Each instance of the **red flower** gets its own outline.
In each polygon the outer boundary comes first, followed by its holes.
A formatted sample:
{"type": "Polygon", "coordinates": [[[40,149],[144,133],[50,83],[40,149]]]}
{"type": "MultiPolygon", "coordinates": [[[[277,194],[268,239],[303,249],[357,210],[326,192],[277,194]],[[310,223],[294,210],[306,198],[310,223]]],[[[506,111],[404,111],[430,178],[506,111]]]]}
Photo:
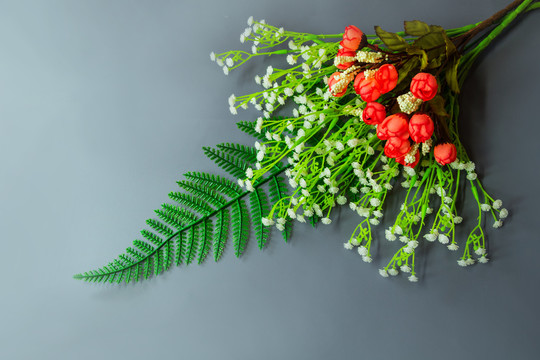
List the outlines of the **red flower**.
{"type": "Polygon", "coordinates": [[[398,114],[391,115],[385,118],[381,124],[377,128],[377,135],[379,139],[384,140],[395,137],[405,141],[409,138],[408,123],[408,119],[406,114],[402,113],[396,113],[398,114]]]}
{"type": "Polygon", "coordinates": [[[352,51],[356,51],[360,48],[363,48],[367,42],[367,38],[365,34],[359,29],[356,26],[350,25],[345,28],[345,31],[343,35],[343,40],[339,43],[345,49],[352,51]]]}
{"type": "Polygon", "coordinates": [[[425,101],[429,101],[436,95],[438,90],[438,86],[436,78],[432,75],[428,73],[419,73],[413,77],[410,86],[410,90],[415,97],[425,101]]]}
{"type": "Polygon", "coordinates": [[[386,116],[386,112],[385,107],[381,104],[377,102],[369,102],[366,106],[362,113],[362,118],[365,123],[369,125],[374,125],[382,123],[386,116]]]}
{"type": "Polygon", "coordinates": [[[421,113],[417,113],[411,117],[409,124],[409,133],[412,140],[417,143],[422,143],[429,139],[432,135],[434,131],[434,124],[430,116],[426,114],[421,113]]]}
{"type": "MultiPolygon", "coordinates": [[[[355,57],[356,53],[353,51],[344,48],[340,48],[336,56],[339,57],[355,57]]],[[[354,61],[350,62],[343,63],[336,65],[336,67],[342,70],[345,70],[354,64],[354,61]]]]}
{"type": "Polygon", "coordinates": [[[385,64],[380,67],[375,74],[375,78],[379,86],[380,92],[383,94],[388,92],[394,89],[397,84],[398,77],[398,73],[394,65],[390,64],[385,64]]]}
{"type": "Polygon", "coordinates": [[[408,139],[402,139],[398,137],[392,137],[388,139],[385,145],[384,150],[385,155],[391,158],[397,158],[406,155],[409,151],[411,147],[410,143],[408,139]]]}
{"type": "Polygon", "coordinates": [[[334,72],[330,77],[328,81],[328,84],[330,91],[334,97],[339,97],[343,96],[346,92],[348,83],[344,84],[340,83],[342,81],[338,79],[337,80],[336,76],[341,76],[341,72],[334,72]],[[335,89],[335,85],[339,83],[344,87],[343,88],[340,92],[336,93],[333,91],[339,91],[339,89],[335,89]]]}
{"type": "Polygon", "coordinates": [[[395,161],[402,165],[407,166],[413,168],[418,164],[420,158],[420,154],[418,150],[415,155],[415,159],[413,163],[406,163],[405,161],[406,155],[395,158],[395,161]]]}
{"type": "MultiPolygon", "coordinates": [[[[370,78],[366,79],[364,78],[355,88],[356,93],[359,94],[363,101],[368,102],[372,102],[377,100],[381,94],[381,93],[378,87],[378,84],[375,78],[370,78]]],[[[357,84],[356,78],[355,80],[355,85],[357,84]]]]}
{"type": "Polygon", "coordinates": [[[441,165],[445,165],[451,163],[455,161],[457,157],[457,151],[455,145],[451,143],[438,144],[440,145],[435,146],[434,151],[434,156],[437,162],[441,165]]]}

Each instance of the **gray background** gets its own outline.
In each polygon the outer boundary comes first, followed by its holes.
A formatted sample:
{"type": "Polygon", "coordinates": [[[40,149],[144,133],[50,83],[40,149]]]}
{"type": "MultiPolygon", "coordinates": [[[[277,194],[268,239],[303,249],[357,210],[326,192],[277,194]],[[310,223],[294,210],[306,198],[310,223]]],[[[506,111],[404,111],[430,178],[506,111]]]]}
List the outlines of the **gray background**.
{"type": "MultiPolygon", "coordinates": [[[[334,216],[334,224],[314,230],[307,226],[295,226],[293,240],[285,244],[276,233],[264,252],[250,242],[244,257],[236,259],[229,247],[219,264],[209,260],[203,265],[177,268],[149,281],[130,286],[93,285],[73,280],[71,275],[103,265],[127,247],[184,173],[192,170],[215,171],[215,166],[205,158],[200,148],[229,140],[249,144],[253,141],[235,128],[235,121],[253,119],[256,114],[251,110],[234,117],[228,111],[227,96],[254,90],[253,76],[271,62],[259,61],[227,76],[207,57],[210,52],[242,47],[238,40],[250,14],[291,30],[334,34],[353,23],[370,33],[374,24],[396,32],[404,19],[419,19],[451,28],[482,20],[506,5],[506,1],[435,0],[413,1],[289,1],[108,1],[0,1],[0,215],[1,241],[0,359],[141,359],[145,358],[236,359],[474,359],[533,359],[538,352],[538,255],[540,251],[537,222],[539,161],[538,122],[538,13],[531,13],[489,49],[468,80],[462,94],[462,130],[486,188],[509,208],[512,214],[501,230],[487,229],[492,262],[464,269],[456,266],[457,255],[439,246],[427,247],[420,262],[421,283],[411,284],[404,278],[382,279],[376,270],[388,261],[384,255],[365,265],[358,255],[341,247],[357,223],[357,216],[345,209],[334,216]]],[[[380,253],[390,249],[383,243],[380,253]]]]}

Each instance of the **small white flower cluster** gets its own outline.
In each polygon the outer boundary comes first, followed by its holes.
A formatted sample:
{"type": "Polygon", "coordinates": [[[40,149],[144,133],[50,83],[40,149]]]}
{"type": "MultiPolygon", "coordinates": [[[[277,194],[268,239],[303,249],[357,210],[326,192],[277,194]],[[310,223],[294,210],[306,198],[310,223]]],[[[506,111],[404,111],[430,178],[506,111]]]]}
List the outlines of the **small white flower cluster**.
{"type": "Polygon", "coordinates": [[[397,99],[399,106],[401,111],[407,114],[410,114],[418,110],[419,106],[423,103],[423,100],[417,98],[409,91],[408,93],[398,96],[397,99]]]}
{"type": "Polygon", "coordinates": [[[344,244],[344,248],[348,250],[352,250],[356,247],[357,247],[357,251],[360,256],[361,256],[363,261],[367,263],[371,263],[372,262],[372,258],[370,254],[369,247],[369,246],[362,245],[363,242],[358,239],[357,237],[353,237],[348,241],[344,244]]]}

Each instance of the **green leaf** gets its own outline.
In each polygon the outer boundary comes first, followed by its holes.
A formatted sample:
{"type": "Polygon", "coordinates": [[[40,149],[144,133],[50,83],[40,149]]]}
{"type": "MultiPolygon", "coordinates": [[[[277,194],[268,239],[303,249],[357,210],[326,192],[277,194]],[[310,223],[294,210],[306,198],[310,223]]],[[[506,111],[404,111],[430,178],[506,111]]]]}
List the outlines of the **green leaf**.
{"type": "Polygon", "coordinates": [[[240,256],[244,251],[246,247],[249,233],[249,222],[247,208],[246,204],[243,200],[238,199],[234,203],[232,207],[232,229],[233,245],[236,257],[240,257],[240,256]]]}
{"type": "Polygon", "coordinates": [[[453,92],[458,93],[460,92],[460,90],[457,76],[459,63],[460,62],[460,58],[456,56],[455,55],[452,59],[452,60],[446,69],[445,76],[446,81],[453,92]]]}
{"type": "Polygon", "coordinates": [[[216,223],[214,235],[213,246],[214,260],[217,262],[221,257],[228,237],[229,221],[229,213],[227,209],[223,209],[216,214],[216,223]]]}
{"type": "Polygon", "coordinates": [[[268,200],[266,195],[263,190],[258,188],[254,191],[250,193],[250,202],[253,225],[255,229],[255,233],[257,240],[258,247],[261,249],[266,245],[269,235],[270,231],[269,227],[263,225],[262,221],[262,217],[266,217],[269,212],[268,200]]]}
{"type": "Polygon", "coordinates": [[[417,48],[418,47],[412,46],[411,47],[407,49],[407,53],[411,55],[417,55],[420,63],[420,71],[421,71],[427,67],[428,63],[428,56],[425,50],[417,48]]]}
{"type": "MultiPolygon", "coordinates": [[[[287,187],[284,182],[283,178],[279,176],[272,176],[269,184],[271,201],[274,203],[276,203],[287,197],[287,187]]],[[[290,237],[292,229],[292,223],[290,219],[287,219],[284,225],[284,229],[281,234],[286,242],[290,237]]]]}
{"type": "Polygon", "coordinates": [[[212,231],[213,229],[211,220],[206,220],[200,227],[201,231],[200,232],[200,244],[198,257],[197,261],[199,265],[204,261],[208,254],[212,244],[212,231]]]}
{"type": "Polygon", "coordinates": [[[433,112],[437,115],[441,117],[449,117],[449,114],[446,112],[445,107],[445,102],[443,97],[439,95],[436,95],[433,99],[427,102],[433,112]]]}
{"type": "Polygon", "coordinates": [[[422,36],[432,31],[431,30],[430,26],[426,23],[418,20],[414,20],[412,21],[405,21],[404,24],[405,33],[412,36],[422,36]]]}
{"type": "Polygon", "coordinates": [[[417,73],[417,70],[420,66],[420,61],[419,57],[413,57],[406,61],[403,65],[398,71],[398,84],[399,84],[406,79],[406,78],[411,77],[415,74],[417,73]],[[411,73],[412,76],[409,76],[411,73]]]}
{"type": "Polygon", "coordinates": [[[422,36],[415,40],[413,44],[418,48],[425,50],[430,50],[441,47],[445,47],[445,37],[443,32],[435,31],[422,36]]]}
{"type": "Polygon", "coordinates": [[[408,48],[409,44],[402,37],[397,34],[385,31],[378,26],[375,26],[375,31],[377,35],[380,39],[386,46],[389,50],[396,51],[404,51],[408,48]]]}

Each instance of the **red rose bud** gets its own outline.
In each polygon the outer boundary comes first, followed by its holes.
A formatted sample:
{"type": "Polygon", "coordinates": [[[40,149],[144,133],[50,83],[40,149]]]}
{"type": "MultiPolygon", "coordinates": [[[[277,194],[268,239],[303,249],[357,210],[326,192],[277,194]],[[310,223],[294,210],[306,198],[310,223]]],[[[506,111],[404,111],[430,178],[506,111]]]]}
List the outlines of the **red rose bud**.
{"type": "Polygon", "coordinates": [[[359,29],[355,25],[350,25],[345,28],[345,31],[343,35],[343,39],[339,44],[345,49],[352,51],[356,51],[364,47],[367,42],[367,38],[365,34],[359,29]]]}
{"type": "MultiPolygon", "coordinates": [[[[348,50],[344,48],[340,48],[342,49],[339,49],[335,59],[340,60],[337,58],[342,57],[351,57],[355,58],[356,57],[356,53],[354,51],[348,50]]],[[[345,70],[354,64],[355,61],[347,62],[339,62],[335,60],[335,63],[334,61],[336,67],[342,70],[345,70]]]]}
{"type": "Polygon", "coordinates": [[[360,95],[361,99],[366,102],[372,102],[377,100],[381,94],[381,93],[378,87],[378,84],[375,78],[370,78],[368,79],[363,79],[358,85],[355,89],[356,93],[360,95]]]}
{"type": "Polygon", "coordinates": [[[434,124],[430,116],[426,114],[417,113],[411,117],[409,124],[409,133],[412,140],[417,143],[422,143],[429,139],[432,135],[434,131],[434,124]]]}
{"type": "Polygon", "coordinates": [[[416,98],[418,98],[424,101],[428,101],[435,97],[438,90],[438,86],[436,78],[432,75],[428,73],[419,73],[413,77],[410,86],[410,90],[416,98]]]}
{"type": "Polygon", "coordinates": [[[457,157],[457,151],[455,145],[451,143],[443,143],[445,144],[440,144],[434,147],[434,155],[435,159],[440,165],[444,165],[449,164],[455,161],[457,157]]]}
{"type": "Polygon", "coordinates": [[[394,137],[404,140],[409,138],[408,124],[408,120],[407,116],[403,113],[399,113],[397,114],[391,115],[385,118],[381,124],[377,128],[377,135],[379,139],[384,140],[394,137]]]}
{"type": "Polygon", "coordinates": [[[328,85],[331,93],[334,97],[339,97],[343,96],[346,92],[348,83],[347,79],[341,79],[341,73],[339,72],[334,72],[330,77],[328,81],[328,85]]]}
{"type": "Polygon", "coordinates": [[[377,102],[369,102],[366,106],[362,113],[362,119],[366,124],[370,125],[374,125],[382,123],[386,116],[386,112],[385,107],[381,104],[377,102]]]}
{"type": "Polygon", "coordinates": [[[413,163],[406,163],[405,158],[406,160],[407,154],[406,155],[395,158],[395,161],[402,165],[407,166],[413,168],[417,165],[420,159],[420,154],[418,150],[415,155],[415,159],[413,163]]]}
{"type": "Polygon", "coordinates": [[[409,151],[411,147],[410,143],[408,139],[403,139],[396,137],[390,137],[387,141],[384,148],[384,152],[387,157],[392,158],[397,158],[406,155],[409,151]]]}
{"type": "Polygon", "coordinates": [[[394,65],[390,64],[385,64],[380,67],[375,74],[375,78],[379,86],[380,92],[383,94],[388,92],[394,89],[397,84],[398,77],[398,73],[394,65]]]}

